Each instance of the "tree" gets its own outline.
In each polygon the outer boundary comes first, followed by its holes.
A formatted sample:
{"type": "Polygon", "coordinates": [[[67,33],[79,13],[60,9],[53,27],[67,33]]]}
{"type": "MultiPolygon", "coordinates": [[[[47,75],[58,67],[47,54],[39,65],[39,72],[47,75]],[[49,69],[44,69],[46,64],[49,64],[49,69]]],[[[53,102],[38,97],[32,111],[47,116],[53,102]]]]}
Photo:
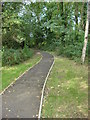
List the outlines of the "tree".
{"type": "Polygon", "coordinates": [[[83,30],[85,31],[86,20],[87,12],[87,3],[85,2],[83,2],[81,8],[80,7],[81,11],[81,23],[80,23],[83,30]]]}
{"type": "Polygon", "coordinates": [[[8,3],[3,3],[2,10],[2,43],[4,46],[11,47],[17,47],[21,41],[22,42],[25,38],[22,30],[23,25],[22,24],[22,18],[21,20],[19,15],[18,15],[20,11],[20,10],[22,7],[22,3],[12,3],[6,2],[8,3]]]}
{"type": "Polygon", "coordinates": [[[89,18],[90,10],[89,12],[90,6],[90,1],[88,4],[87,14],[87,18],[85,31],[84,44],[82,52],[82,58],[81,56],[82,62],[83,64],[85,60],[86,51],[88,39],[88,35],[89,27],[89,18]]]}

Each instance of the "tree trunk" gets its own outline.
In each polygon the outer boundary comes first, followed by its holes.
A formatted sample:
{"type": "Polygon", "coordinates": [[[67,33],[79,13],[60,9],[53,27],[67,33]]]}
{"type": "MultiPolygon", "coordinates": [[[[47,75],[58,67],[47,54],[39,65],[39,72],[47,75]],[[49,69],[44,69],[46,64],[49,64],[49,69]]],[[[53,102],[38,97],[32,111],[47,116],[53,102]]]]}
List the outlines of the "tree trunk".
{"type": "Polygon", "coordinates": [[[83,30],[85,30],[84,27],[83,17],[84,5],[85,3],[83,1],[81,11],[81,23],[80,24],[83,30]]]}
{"type": "Polygon", "coordinates": [[[78,4],[79,3],[75,2],[75,40],[78,40],[78,4]]]}
{"type": "Polygon", "coordinates": [[[63,2],[61,2],[61,15],[63,18],[63,2]]]}
{"type": "Polygon", "coordinates": [[[85,31],[84,44],[82,52],[82,56],[81,59],[83,64],[85,60],[86,51],[88,39],[88,35],[89,27],[89,19],[90,15],[89,17],[90,11],[89,12],[90,6],[90,1],[88,4],[87,17],[86,26],[85,31]]]}
{"type": "Polygon", "coordinates": [[[78,3],[75,3],[75,22],[77,26],[78,24],[78,3]]]}

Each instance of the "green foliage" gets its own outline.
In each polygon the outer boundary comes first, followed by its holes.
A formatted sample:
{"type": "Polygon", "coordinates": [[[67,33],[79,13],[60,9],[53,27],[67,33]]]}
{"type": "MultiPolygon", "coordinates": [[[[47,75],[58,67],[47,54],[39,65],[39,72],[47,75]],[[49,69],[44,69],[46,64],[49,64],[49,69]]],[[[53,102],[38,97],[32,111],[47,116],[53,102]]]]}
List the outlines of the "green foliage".
{"type": "Polygon", "coordinates": [[[2,34],[3,32],[2,37],[2,42],[3,46],[7,46],[9,48],[13,48],[17,46],[20,47],[19,44],[20,43],[23,41],[25,41],[25,36],[23,30],[24,29],[23,26],[23,21],[18,14],[19,14],[20,10],[21,6],[22,8],[22,3],[12,3],[6,2],[8,3],[3,3],[2,12],[3,10],[2,17],[2,34]]]}
{"type": "Polygon", "coordinates": [[[2,42],[3,46],[7,46],[9,48],[16,49],[21,47],[21,45],[23,42],[24,41],[27,46],[30,47],[34,47],[40,49],[52,51],[56,51],[57,50],[59,55],[62,54],[65,56],[66,56],[73,59],[77,57],[80,59],[81,57],[82,49],[84,38],[85,27],[87,11],[87,5],[86,3],[64,2],[58,2],[60,3],[55,2],[47,3],[48,2],[42,3],[44,2],[38,3],[39,2],[31,3],[33,2],[29,3],[4,3],[3,6],[2,10],[3,12],[2,17],[3,15],[2,24],[3,22],[2,31],[2,42]]]}
{"type": "Polygon", "coordinates": [[[3,66],[7,65],[11,65],[9,66],[13,65],[18,64],[26,60],[27,60],[27,59],[32,57],[34,53],[33,50],[32,50],[27,47],[23,48],[25,49],[16,49],[18,50],[13,49],[9,49],[5,48],[2,53],[2,64],[3,66]]]}
{"type": "Polygon", "coordinates": [[[83,44],[81,43],[77,43],[79,44],[76,44],[72,45],[74,44],[63,47],[61,45],[57,54],[60,55],[66,56],[73,59],[76,57],[79,58],[81,57],[81,55],[83,44]]]}

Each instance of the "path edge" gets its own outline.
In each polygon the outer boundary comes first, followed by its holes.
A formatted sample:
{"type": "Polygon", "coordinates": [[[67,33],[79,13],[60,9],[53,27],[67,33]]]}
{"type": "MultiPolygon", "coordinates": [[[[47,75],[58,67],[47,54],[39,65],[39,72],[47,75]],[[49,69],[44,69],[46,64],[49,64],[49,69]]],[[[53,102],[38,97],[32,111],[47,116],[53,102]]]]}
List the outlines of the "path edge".
{"type": "Polygon", "coordinates": [[[43,85],[41,97],[40,102],[39,111],[38,116],[38,120],[40,120],[42,108],[43,101],[44,97],[44,93],[47,81],[48,78],[53,67],[55,62],[55,57],[50,53],[48,53],[52,55],[54,59],[52,64],[45,79],[44,85],[43,85]]]}
{"type": "Polygon", "coordinates": [[[0,94],[0,95],[4,94],[5,91],[10,87],[20,78],[25,74],[31,69],[38,64],[39,64],[43,57],[41,53],[40,52],[41,57],[39,61],[37,63],[36,61],[36,65],[35,63],[32,67],[30,67],[23,73],[12,82],[10,82],[12,83],[8,85],[0,94]]]}

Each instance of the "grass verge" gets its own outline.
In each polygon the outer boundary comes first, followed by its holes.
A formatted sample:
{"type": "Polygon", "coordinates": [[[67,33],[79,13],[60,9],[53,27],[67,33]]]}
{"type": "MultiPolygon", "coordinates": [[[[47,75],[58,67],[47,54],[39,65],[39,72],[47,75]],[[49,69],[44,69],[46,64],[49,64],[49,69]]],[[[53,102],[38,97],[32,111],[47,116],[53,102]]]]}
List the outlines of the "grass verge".
{"type": "Polygon", "coordinates": [[[44,100],[42,110],[42,117],[45,118],[80,118],[87,117],[88,115],[88,80],[88,67],[84,65],[77,64],[73,61],[66,58],[56,56],[55,59],[55,63],[50,75],[47,81],[45,92],[44,100]]]}
{"type": "Polygon", "coordinates": [[[26,61],[22,63],[21,63],[18,65],[10,66],[12,67],[8,66],[2,67],[2,90],[3,90],[12,82],[16,79],[23,73],[28,69],[38,62],[41,58],[41,55],[36,54],[36,55],[33,56],[33,57],[26,61]]]}

